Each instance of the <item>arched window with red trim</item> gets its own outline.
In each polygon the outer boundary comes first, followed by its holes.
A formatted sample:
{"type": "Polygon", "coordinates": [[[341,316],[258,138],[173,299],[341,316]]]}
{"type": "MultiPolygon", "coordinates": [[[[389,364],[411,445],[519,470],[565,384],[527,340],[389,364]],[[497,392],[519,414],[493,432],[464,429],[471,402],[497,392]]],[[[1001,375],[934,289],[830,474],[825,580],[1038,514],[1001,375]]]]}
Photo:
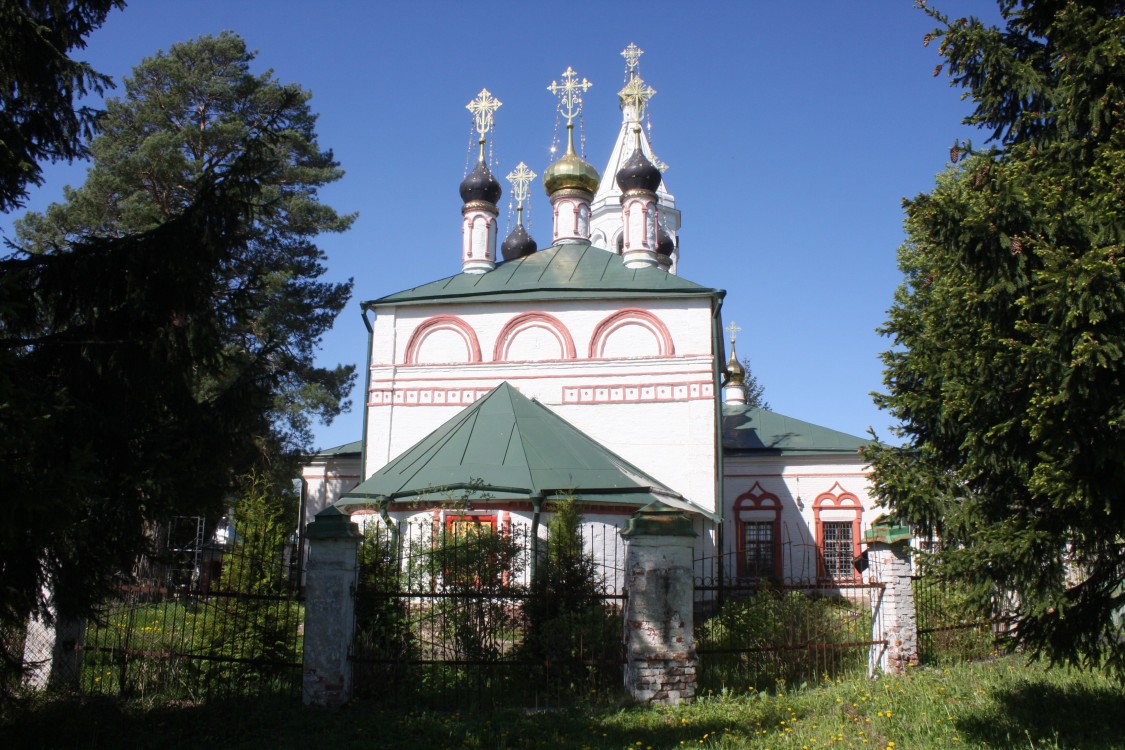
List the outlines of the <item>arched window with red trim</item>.
{"type": "Polygon", "coordinates": [[[828,491],[818,495],[813,504],[818,552],[818,574],[820,578],[833,581],[851,581],[859,579],[859,575],[854,566],[854,559],[860,555],[860,526],[863,509],[858,497],[836,482],[828,491]]]}
{"type": "Polygon", "coordinates": [[[737,536],[737,569],[740,577],[759,579],[771,578],[782,579],[780,525],[781,503],[777,496],[762,489],[759,483],[755,482],[751,489],[739,496],[734,505],[734,514],[737,536]]]}

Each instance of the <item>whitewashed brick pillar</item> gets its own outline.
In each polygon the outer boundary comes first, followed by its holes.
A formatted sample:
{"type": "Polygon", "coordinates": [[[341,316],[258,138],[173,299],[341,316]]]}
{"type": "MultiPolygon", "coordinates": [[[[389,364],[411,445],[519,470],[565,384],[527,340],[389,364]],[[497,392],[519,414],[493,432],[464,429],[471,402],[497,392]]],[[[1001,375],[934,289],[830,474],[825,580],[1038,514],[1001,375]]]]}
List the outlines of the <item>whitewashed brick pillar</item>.
{"type": "Polygon", "coordinates": [[[626,603],[624,617],[624,637],[626,649],[625,687],[638,702],[672,705],[690,701],[695,697],[697,657],[694,646],[693,629],[694,584],[692,554],[696,535],[688,515],[656,501],[637,512],[630,520],[622,535],[626,540],[626,603]]]}
{"type": "Polygon", "coordinates": [[[315,706],[340,706],[352,698],[352,666],[349,656],[354,636],[354,597],[357,574],[358,545],[362,536],[357,525],[351,522],[349,516],[333,505],[319,513],[306,530],[310,548],[306,572],[306,601],[303,661],[303,703],[315,706]]]}
{"type": "Polygon", "coordinates": [[[50,590],[44,589],[44,598],[48,603],[46,612],[33,612],[28,619],[25,634],[23,660],[25,670],[23,685],[30,690],[41,691],[49,688],[57,690],[78,690],[80,681],[81,657],[86,624],[84,619],[59,617],[50,590]]]}
{"type": "Polygon", "coordinates": [[[918,664],[918,637],[909,542],[910,534],[906,527],[881,524],[877,520],[874,527],[865,534],[870,577],[883,583],[883,589],[873,595],[872,641],[884,640],[885,644],[873,643],[869,657],[869,671],[872,676],[877,672],[888,674],[898,674],[918,664]]]}

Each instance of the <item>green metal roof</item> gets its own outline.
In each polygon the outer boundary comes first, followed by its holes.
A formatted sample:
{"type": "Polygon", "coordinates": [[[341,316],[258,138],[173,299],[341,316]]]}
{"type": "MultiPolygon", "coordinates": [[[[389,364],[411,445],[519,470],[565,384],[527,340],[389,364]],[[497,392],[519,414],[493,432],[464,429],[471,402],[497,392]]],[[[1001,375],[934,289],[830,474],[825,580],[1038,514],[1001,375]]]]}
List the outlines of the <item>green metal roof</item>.
{"type": "Polygon", "coordinates": [[[724,291],[699,285],[655,267],[632,269],[625,267],[622,256],[587,244],[563,244],[550,247],[522,258],[504,262],[492,271],[480,274],[459,274],[363,303],[364,307],[387,305],[412,305],[459,299],[488,301],[675,296],[725,296],[724,291]]]}
{"type": "Polygon", "coordinates": [[[829,453],[843,454],[855,454],[864,446],[868,444],[869,440],[782,415],[768,410],[728,404],[723,406],[723,447],[727,454],[758,454],[781,455],[829,453]]]}
{"type": "Polygon", "coordinates": [[[321,450],[312,455],[313,458],[323,458],[350,455],[360,456],[362,451],[362,441],[354,441],[342,445],[321,450]]]}
{"type": "Polygon", "coordinates": [[[524,396],[505,381],[466,408],[342,497],[337,506],[364,505],[380,502],[463,499],[477,502],[559,498],[570,495],[584,503],[644,506],[658,499],[668,505],[716,519],[714,514],[699,507],[601,445],[538,402],[524,396]]]}

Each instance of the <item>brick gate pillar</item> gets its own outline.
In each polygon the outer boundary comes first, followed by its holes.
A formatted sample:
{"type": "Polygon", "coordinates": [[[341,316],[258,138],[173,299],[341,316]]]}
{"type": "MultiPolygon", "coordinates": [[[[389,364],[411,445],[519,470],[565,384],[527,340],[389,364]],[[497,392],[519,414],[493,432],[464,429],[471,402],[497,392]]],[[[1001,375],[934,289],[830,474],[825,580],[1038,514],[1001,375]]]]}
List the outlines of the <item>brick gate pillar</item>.
{"type": "Polygon", "coordinates": [[[27,621],[22,658],[25,671],[23,682],[25,688],[36,691],[49,689],[60,690],[77,690],[80,686],[81,660],[86,623],[85,619],[59,617],[53,595],[48,587],[43,587],[43,599],[47,602],[46,611],[37,611],[30,614],[27,621]]]}
{"type": "Polygon", "coordinates": [[[349,657],[355,628],[354,601],[359,543],[362,536],[356,524],[351,522],[349,516],[333,505],[319,513],[305,531],[310,546],[306,572],[306,600],[303,660],[303,701],[305,705],[324,706],[340,706],[352,697],[352,665],[349,657]]]}
{"type": "Polygon", "coordinates": [[[883,583],[883,589],[873,597],[872,641],[886,640],[885,644],[872,644],[869,658],[869,671],[872,676],[877,671],[887,674],[898,674],[919,663],[917,624],[913,585],[909,528],[896,526],[880,517],[865,535],[871,577],[883,583]]]}
{"type": "Polygon", "coordinates": [[[622,535],[626,539],[625,572],[626,601],[624,617],[624,637],[626,649],[625,687],[637,701],[672,705],[691,701],[695,696],[697,659],[693,636],[693,551],[695,535],[689,515],[656,501],[638,511],[629,521],[622,535]]]}

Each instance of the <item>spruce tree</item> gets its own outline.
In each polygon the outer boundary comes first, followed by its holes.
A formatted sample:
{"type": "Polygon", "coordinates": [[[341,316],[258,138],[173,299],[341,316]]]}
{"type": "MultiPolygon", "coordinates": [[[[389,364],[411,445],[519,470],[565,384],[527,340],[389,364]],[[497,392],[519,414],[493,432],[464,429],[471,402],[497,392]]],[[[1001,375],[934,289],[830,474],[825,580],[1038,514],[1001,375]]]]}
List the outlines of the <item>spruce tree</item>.
{"type": "Polygon", "coordinates": [[[102,94],[113,83],[86,63],[70,58],[72,53],[85,47],[87,35],[101,26],[111,9],[125,6],[123,0],[3,0],[0,4],[0,210],[5,212],[22,205],[28,184],[42,184],[42,161],[69,161],[86,156],[85,143],[95,130],[98,111],[78,101],[86,94],[102,94]]]}
{"type": "Polygon", "coordinates": [[[876,401],[901,421],[902,447],[874,446],[870,453],[876,490],[897,516],[942,539],[939,572],[968,582],[982,607],[1001,598],[1016,602],[1012,643],[1056,661],[1108,662],[1125,675],[1125,654],[1115,616],[1125,605],[1125,300],[1125,6],[1118,1],[1000,0],[1004,28],[989,28],[975,18],[953,19],[927,8],[938,26],[924,41],[938,46],[946,72],[976,105],[966,122],[987,130],[987,148],[955,142],[950,164],[931,191],[905,202],[907,240],[898,253],[904,278],[883,331],[895,344],[885,355],[885,390],[876,401]]]}

